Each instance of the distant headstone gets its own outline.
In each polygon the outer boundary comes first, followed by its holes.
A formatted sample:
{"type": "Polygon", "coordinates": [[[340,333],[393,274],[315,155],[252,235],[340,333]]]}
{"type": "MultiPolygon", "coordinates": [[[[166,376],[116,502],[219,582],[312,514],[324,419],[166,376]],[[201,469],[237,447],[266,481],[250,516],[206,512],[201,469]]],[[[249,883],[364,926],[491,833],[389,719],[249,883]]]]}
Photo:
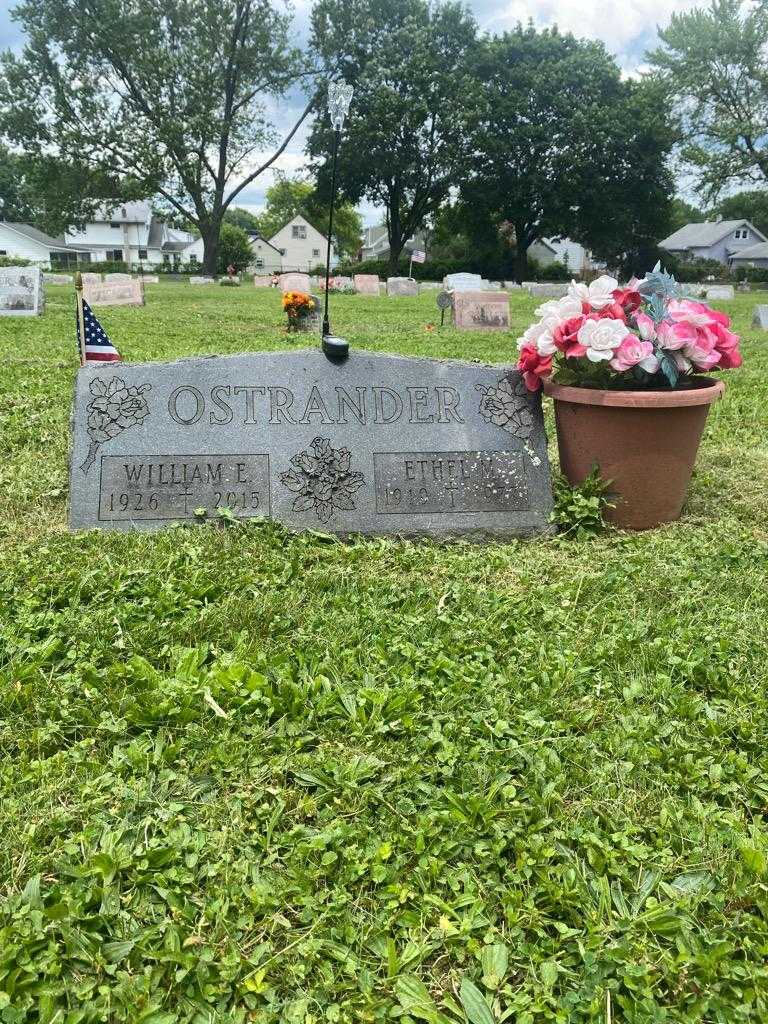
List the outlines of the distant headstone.
{"type": "Polygon", "coordinates": [[[414,279],[398,277],[396,278],[387,278],[387,295],[391,297],[410,297],[418,295],[418,284],[414,279]]]}
{"type": "Polygon", "coordinates": [[[464,292],[459,291],[453,294],[454,323],[457,328],[468,330],[508,330],[510,325],[509,316],[509,299],[506,292],[490,292],[486,291],[464,292]]]}
{"type": "Polygon", "coordinates": [[[682,283],[680,286],[681,291],[684,296],[692,298],[702,298],[707,290],[705,286],[691,283],[682,283]]]}
{"type": "Polygon", "coordinates": [[[43,272],[43,281],[45,284],[60,285],[71,285],[74,283],[74,279],[73,275],[66,274],[48,273],[43,272]]]}
{"type": "Polygon", "coordinates": [[[447,290],[456,291],[479,291],[483,289],[483,280],[481,275],[461,272],[444,276],[443,284],[447,290]]]}
{"type": "Polygon", "coordinates": [[[319,296],[310,293],[309,297],[312,303],[312,310],[308,316],[303,317],[296,321],[296,330],[301,333],[316,333],[320,332],[322,303],[319,296]]]}
{"type": "Polygon", "coordinates": [[[763,304],[756,306],[753,317],[752,326],[759,329],[768,330],[768,305],[763,304]]]}
{"type": "Polygon", "coordinates": [[[744,279],[738,283],[738,291],[741,293],[748,293],[752,290],[750,284],[748,280],[744,279]]]}
{"type": "Polygon", "coordinates": [[[310,276],[304,273],[288,272],[280,275],[279,281],[282,292],[297,291],[305,293],[309,293],[311,288],[310,276]]]}
{"type": "Polygon", "coordinates": [[[0,267],[0,316],[39,316],[44,310],[44,296],[42,271],[37,267],[0,267]]]}
{"type": "Polygon", "coordinates": [[[335,287],[340,290],[352,292],[354,289],[354,284],[351,276],[339,275],[333,279],[335,287]]]}
{"type": "Polygon", "coordinates": [[[73,418],[74,441],[70,473],[70,522],[72,528],[157,529],[173,523],[215,517],[218,510],[227,508],[238,518],[267,517],[299,530],[312,529],[342,534],[420,535],[441,538],[492,539],[549,532],[552,501],[540,396],[528,392],[518,372],[498,365],[413,358],[353,350],[346,362],[332,363],[316,348],[296,351],[252,353],[160,363],[87,366],[77,372],[73,418]]]}
{"type": "Polygon", "coordinates": [[[84,286],[83,291],[84,300],[92,307],[105,306],[144,306],[144,294],[142,284],[139,280],[130,279],[126,281],[114,282],[106,282],[84,286]]]}
{"type": "Polygon", "coordinates": [[[439,290],[443,288],[442,282],[426,281],[419,281],[419,288],[420,292],[422,291],[439,290]]]}
{"type": "Polygon", "coordinates": [[[139,275],[139,279],[145,284],[159,284],[159,275],[145,274],[143,275],[139,275]]]}
{"type": "Polygon", "coordinates": [[[503,283],[504,290],[520,289],[522,287],[518,282],[505,280],[503,283]]]}
{"type": "Polygon", "coordinates": [[[379,296],[379,287],[380,283],[378,275],[360,274],[354,275],[354,285],[358,293],[364,295],[375,296],[379,296]]]}
{"type": "Polygon", "coordinates": [[[94,284],[100,284],[102,281],[102,275],[98,273],[85,272],[81,274],[82,280],[84,286],[94,284]]]}
{"type": "Polygon", "coordinates": [[[734,289],[732,285],[710,286],[706,291],[706,297],[707,301],[726,301],[734,299],[735,295],[734,289]]]}
{"type": "Polygon", "coordinates": [[[255,287],[269,287],[271,283],[271,278],[267,276],[256,275],[253,282],[255,287]]]}
{"type": "Polygon", "coordinates": [[[207,276],[190,276],[189,281],[190,285],[206,285],[215,283],[214,278],[207,276]]]}
{"type": "Polygon", "coordinates": [[[132,275],[127,273],[120,273],[117,272],[113,273],[105,273],[103,279],[105,283],[111,283],[124,282],[133,280],[132,275]]]}
{"type": "Polygon", "coordinates": [[[528,288],[529,293],[532,297],[539,298],[560,298],[564,297],[568,294],[569,284],[565,282],[531,282],[528,288]]]}

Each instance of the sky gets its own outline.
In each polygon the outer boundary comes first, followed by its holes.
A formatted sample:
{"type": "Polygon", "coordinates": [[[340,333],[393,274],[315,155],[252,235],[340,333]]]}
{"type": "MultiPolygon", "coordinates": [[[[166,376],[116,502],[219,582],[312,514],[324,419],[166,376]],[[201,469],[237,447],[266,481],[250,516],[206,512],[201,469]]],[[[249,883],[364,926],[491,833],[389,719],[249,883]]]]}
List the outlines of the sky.
{"type": "MultiPolygon", "coordinates": [[[[707,4],[705,0],[610,0],[465,0],[483,32],[500,33],[530,19],[540,28],[556,25],[563,31],[569,31],[578,37],[602,40],[627,75],[642,71],[644,54],[657,42],[657,26],[665,26],[674,14],[707,4]]],[[[11,20],[10,11],[16,0],[0,0],[0,49],[19,48],[23,45],[23,28],[11,20]]],[[[276,166],[287,173],[299,174],[305,161],[303,149],[306,132],[300,131],[276,166]]],[[[242,192],[237,204],[257,212],[263,208],[265,191],[273,178],[269,172],[242,192]]],[[[296,27],[300,35],[305,38],[312,4],[310,0],[294,0],[296,27]]],[[[278,129],[289,131],[298,116],[299,102],[281,106],[275,124],[278,129]]],[[[360,210],[366,224],[376,224],[380,219],[379,212],[372,206],[361,203],[360,210]]]]}

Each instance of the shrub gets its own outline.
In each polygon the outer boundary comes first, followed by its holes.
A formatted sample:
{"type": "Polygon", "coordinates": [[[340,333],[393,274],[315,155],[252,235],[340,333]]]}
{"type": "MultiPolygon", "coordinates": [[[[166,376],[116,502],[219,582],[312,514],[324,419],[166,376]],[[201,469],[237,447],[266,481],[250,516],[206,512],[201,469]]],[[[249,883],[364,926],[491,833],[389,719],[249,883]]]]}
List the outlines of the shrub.
{"type": "Polygon", "coordinates": [[[0,256],[0,267],[24,267],[32,265],[31,261],[17,257],[11,256],[0,256]]]}
{"type": "Polygon", "coordinates": [[[609,497],[610,481],[606,481],[601,478],[596,466],[580,486],[571,486],[563,475],[554,478],[553,483],[554,508],[551,517],[561,535],[579,539],[597,534],[605,528],[604,512],[615,505],[609,497]]]}

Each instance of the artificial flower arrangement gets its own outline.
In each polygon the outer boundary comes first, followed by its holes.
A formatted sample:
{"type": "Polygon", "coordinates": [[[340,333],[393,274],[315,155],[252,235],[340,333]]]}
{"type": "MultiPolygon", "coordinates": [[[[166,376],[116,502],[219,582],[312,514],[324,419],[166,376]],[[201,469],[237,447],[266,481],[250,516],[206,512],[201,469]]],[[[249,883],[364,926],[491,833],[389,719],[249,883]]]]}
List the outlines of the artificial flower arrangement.
{"type": "Polygon", "coordinates": [[[299,330],[308,317],[315,311],[315,302],[311,295],[297,291],[289,291],[284,294],[282,302],[283,308],[288,315],[288,330],[299,330]]]}
{"type": "Polygon", "coordinates": [[[673,389],[685,385],[685,378],[695,373],[740,367],[739,337],[730,330],[729,316],[683,296],[677,283],[657,265],[642,282],[634,279],[623,289],[613,277],[603,275],[588,285],[572,282],[565,298],[545,302],[536,311],[538,321],[527,329],[518,342],[520,353],[518,365],[528,390],[539,391],[545,378],[557,384],[606,389],[673,389]]]}

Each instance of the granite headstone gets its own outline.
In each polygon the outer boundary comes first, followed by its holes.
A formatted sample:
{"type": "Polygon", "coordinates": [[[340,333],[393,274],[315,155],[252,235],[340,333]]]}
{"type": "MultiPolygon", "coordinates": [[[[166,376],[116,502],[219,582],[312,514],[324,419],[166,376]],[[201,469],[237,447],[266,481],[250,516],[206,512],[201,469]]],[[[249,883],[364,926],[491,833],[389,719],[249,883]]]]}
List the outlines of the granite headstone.
{"type": "Polygon", "coordinates": [[[445,289],[453,291],[478,291],[483,290],[483,280],[481,275],[470,273],[462,272],[446,275],[443,282],[445,289]]]}
{"type": "Polygon", "coordinates": [[[105,281],[101,283],[88,285],[84,283],[83,296],[85,300],[91,307],[108,306],[143,306],[145,301],[142,281],[129,278],[125,281],[113,282],[105,281]]]}
{"type": "Polygon", "coordinates": [[[60,285],[71,285],[74,283],[74,279],[73,275],[52,273],[43,273],[43,281],[45,284],[60,285]]]}
{"type": "Polygon", "coordinates": [[[342,534],[402,534],[441,537],[500,538],[548,532],[552,498],[540,396],[527,391],[518,371],[498,365],[413,358],[354,350],[343,363],[331,363],[318,348],[284,352],[265,352],[158,363],[87,366],[78,370],[72,416],[74,440],[70,469],[70,522],[72,528],[155,529],[174,523],[214,517],[221,507],[240,518],[267,516],[296,529],[317,529],[342,534]]]}
{"type": "Polygon", "coordinates": [[[215,282],[213,277],[207,276],[189,276],[189,284],[197,286],[202,285],[214,284],[215,282]]]}
{"type": "Polygon", "coordinates": [[[255,275],[253,282],[255,287],[269,287],[271,283],[271,278],[267,276],[259,275],[255,275]]]}
{"type": "Polygon", "coordinates": [[[379,289],[380,281],[378,275],[358,274],[354,276],[354,285],[358,293],[364,295],[375,296],[379,296],[379,289]]]}
{"type": "Polygon", "coordinates": [[[103,279],[105,283],[120,283],[133,280],[132,275],[128,273],[117,272],[113,273],[105,273],[103,279]]]}
{"type": "Polygon", "coordinates": [[[768,330],[768,305],[761,304],[755,307],[752,324],[753,327],[764,330],[768,330]]]}
{"type": "Polygon", "coordinates": [[[145,284],[158,284],[160,283],[158,275],[148,274],[139,275],[139,279],[145,284]]]}
{"type": "Polygon", "coordinates": [[[565,282],[531,282],[527,290],[532,297],[539,298],[560,298],[564,297],[568,294],[569,284],[565,282]]]}
{"type": "Polygon", "coordinates": [[[387,279],[387,295],[397,297],[413,297],[419,294],[418,284],[415,280],[408,278],[397,277],[387,279]]]}
{"type": "Polygon", "coordinates": [[[496,291],[485,291],[469,292],[460,291],[453,293],[454,323],[457,328],[467,330],[508,330],[510,325],[509,314],[509,299],[506,292],[496,291]]]}
{"type": "Polygon", "coordinates": [[[289,272],[280,275],[279,282],[282,292],[295,291],[305,293],[309,293],[311,288],[310,277],[307,273],[289,272]]]}
{"type": "Polygon", "coordinates": [[[0,267],[0,316],[36,316],[42,314],[44,307],[44,297],[42,271],[37,267],[0,267]]]}
{"type": "Polygon", "coordinates": [[[81,275],[83,286],[102,283],[102,275],[99,273],[89,272],[85,272],[81,275]]]}
{"type": "Polygon", "coordinates": [[[735,295],[734,287],[731,285],[722,285],[718,286],[709,287],[706,292],[706,301],[726,301],[734,299],[735,295]]]}

